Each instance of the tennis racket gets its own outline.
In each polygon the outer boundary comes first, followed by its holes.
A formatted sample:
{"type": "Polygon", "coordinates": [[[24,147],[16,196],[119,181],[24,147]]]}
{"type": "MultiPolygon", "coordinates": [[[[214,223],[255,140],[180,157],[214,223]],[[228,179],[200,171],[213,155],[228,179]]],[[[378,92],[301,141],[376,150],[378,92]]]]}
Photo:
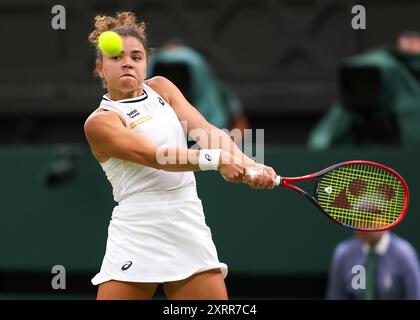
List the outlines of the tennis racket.
{"type": "Polygon", "coordinates": [[[378,163],[360,160],[354,160],[336,164],[318,172],[300,177],[277,177],[276,185],[289,188],[303,195],[329,218],[342,226],[360,231],[380,231],[388,229],[398,224],[404,217],[408,208],[409,196],[408,186],[402,176],[394,170],[378,163]],[[312,195],[293,184],[293,183],[315,179],[314,189],[312,195]]]}

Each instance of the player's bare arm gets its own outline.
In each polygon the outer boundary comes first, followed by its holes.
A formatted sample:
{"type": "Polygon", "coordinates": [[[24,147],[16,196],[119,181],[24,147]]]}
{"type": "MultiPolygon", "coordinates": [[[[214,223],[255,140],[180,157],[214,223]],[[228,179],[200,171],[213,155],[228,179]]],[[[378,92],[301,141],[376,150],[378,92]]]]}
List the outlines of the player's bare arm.
{"type": "Polygon", "coordinates": [[[173,148],[177,152],[173,152],[166,147],[168,154],[177,158],[175,159],[168,158],[168,163],[161,164],[157,159],[158,147],[147,138],[139,133],[125,127],[117,113],[108,111],[103,111],[92,114],[85,123],[84,127],[85,133],[94,155],[101,162],[105,162],[108,158],[113,157],[141,164],[147,166],[168,171],[192,171],[199,170],[198,162],[199,150],[190,150],[182,148],[173,148]],[[191,160],[187,163],[183,163],[178,159],[182,157],[191,160]]]}
{"type": "MultiPolygon", "coordinates": [[[[160,149],[151,141],[139,133],[126,128],[117,113],[108,111],[103,111],[92,114],[85,123],[84,128],[87,139],[91,147],[92,152],[99,161],[103,162],[112,157],[141,164],[147,166],[168,171],[193,171],[200,170],[198,163],[199,159],[200,151],[196,150],[175,147],[160,149]],[[158,161],[159,152],[168,160],[164,164],[158,161]],[[180,161],[180,159],[187,159],[187,161],[180,161]]],[[[219,161],[219,169],[224,178],[229,181],[237,183],[242,181],[243,172],[244,168],[235,164],[222,164],[228,156],[228,152],[222,151],[219,161]]]]}
{"type": "Polygon", "coordinates": [[[198,140],[197,143],[204,148],[221,148],[229,153],[230,159],[229,163],[235,163],[245,170],[243,173],[243,178],[240,182],[244,182],[257,189],[270,188],[274,188],[276,175],[275,171],[270,167],[262,165],[258,165],[251,159],[241,151],[225,132],[210,124],[201,114],[196,108],[192,106],[177,87],[169,80],[163,77],[158,76],[151,79],[146,83],[161,94],[164,99],[170,104],[176,113],[180,121],[186,122],[188,135],[198,128],[202,134],[198,135],[202,138],[205,137],[205,141],[198,140]],[[260,171],[260,174],[248,175],[246,174],[250,168],[255,171],[260,171]],[[216,146],[211,146],[214,141],[218,142],[216,146]]]}

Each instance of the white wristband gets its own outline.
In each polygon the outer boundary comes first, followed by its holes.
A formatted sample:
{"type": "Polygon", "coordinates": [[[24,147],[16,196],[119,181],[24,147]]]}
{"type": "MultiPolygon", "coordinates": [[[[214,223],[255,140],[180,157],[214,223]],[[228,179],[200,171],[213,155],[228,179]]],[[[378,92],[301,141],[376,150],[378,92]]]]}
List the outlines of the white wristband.
{"type": "Polygon", "coordinates": [[[211,170],[218,170],[220,154],[221,154],[222,149],[202,149],[201,151],[200,149],[199,160],[199,168],[204,171],[211,170]]]}

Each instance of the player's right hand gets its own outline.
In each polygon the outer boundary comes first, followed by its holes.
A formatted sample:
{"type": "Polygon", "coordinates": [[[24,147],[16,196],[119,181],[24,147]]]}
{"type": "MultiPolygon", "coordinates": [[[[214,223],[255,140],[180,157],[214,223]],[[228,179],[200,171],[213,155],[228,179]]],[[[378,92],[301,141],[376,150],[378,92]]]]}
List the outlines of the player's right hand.
{"type": "Polygon", "coordinates": [[[243,182],[247,184],[251,187],[255,189],[273,189],[275,186],[275,181],[277,175],[273,168],[258,163],[253,166],[247,168],[243,180],[243,182]]]}

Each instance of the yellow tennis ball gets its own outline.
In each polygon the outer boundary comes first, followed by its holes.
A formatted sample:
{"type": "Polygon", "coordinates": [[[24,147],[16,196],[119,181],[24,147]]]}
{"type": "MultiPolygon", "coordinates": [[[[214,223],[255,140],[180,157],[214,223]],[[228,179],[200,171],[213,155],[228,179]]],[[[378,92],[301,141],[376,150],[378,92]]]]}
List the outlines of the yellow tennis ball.
{"type": "Polygon", "coordinates": [[[117,56],[121,53],[123,46],[123,44],[121,36],[117,33],[113,31],[106,31],[101,33],[98,39],[98,46],[102,52],[102,53],[112,57],[117,56]]]}

